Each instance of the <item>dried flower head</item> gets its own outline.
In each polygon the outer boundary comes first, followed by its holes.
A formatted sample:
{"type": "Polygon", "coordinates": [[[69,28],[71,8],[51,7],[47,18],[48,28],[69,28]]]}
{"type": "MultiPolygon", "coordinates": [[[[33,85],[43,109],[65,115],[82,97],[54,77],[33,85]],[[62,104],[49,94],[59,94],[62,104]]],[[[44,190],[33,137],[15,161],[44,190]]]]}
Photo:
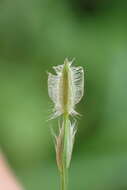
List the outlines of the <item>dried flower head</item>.
{"type": "Polygon", "coordinates": [[[74,115],[78,114],[75,110],[75,106],[81,99],[83,95],[84,91],[84,72],[82,67],[78,67],[72,66],[73,61],[74,60],[70,61],[66,58],[63,65],[61,65],[53,67],[56,72],[56,75],[49,73],[48,78],[48,89],[49,95],[53,102],[55,107],[54,108],[52,118],[54,118],[62,114],[74,115]]]}

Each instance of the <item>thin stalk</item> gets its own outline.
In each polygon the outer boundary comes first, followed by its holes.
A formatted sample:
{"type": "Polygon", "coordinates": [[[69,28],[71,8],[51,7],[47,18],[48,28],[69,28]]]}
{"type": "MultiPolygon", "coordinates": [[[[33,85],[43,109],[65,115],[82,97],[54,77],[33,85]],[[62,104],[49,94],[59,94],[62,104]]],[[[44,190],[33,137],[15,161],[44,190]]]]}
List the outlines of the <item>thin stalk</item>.
{"type": "Polygon", "coordinates": [[[64,131],[63,144],[63,148],[62,161],[62,165],[61,178],[61,182],[60,180],[61,186],[61,190],[67,190],[68,188],[68,170],[66,161],[67,159],[67,147],[68,131],[68,121],[69,117],[68,114],[64,114],[63,119],[64,127],[64,131]]]}
{"type": "Polygon", "coordinates": [[[65,168],[63,168],[61,174],[60,178],[61,190],[67,190],[68,188],[68,170],[65,168]]]}

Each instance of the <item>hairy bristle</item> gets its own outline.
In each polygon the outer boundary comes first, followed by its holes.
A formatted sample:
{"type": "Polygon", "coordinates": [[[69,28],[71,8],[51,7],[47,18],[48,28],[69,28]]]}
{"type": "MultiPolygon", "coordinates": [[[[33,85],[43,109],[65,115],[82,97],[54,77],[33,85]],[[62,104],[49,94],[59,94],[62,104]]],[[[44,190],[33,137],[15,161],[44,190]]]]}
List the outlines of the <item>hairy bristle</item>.
{"type": "Polygon", "coordinates": [[[68,61],[68,59],[66,58],[63,65],[61,65],[53,67],[56,72],[56,75],[49,73],[48,78],[48,89],[49,95],[52,100],[54,103],[54,111],[52,117],[53,118],[54,118],[62,114],[67,114],[76,115],[77,113],[75,110],[75,106],[81,99],[83,95],[84,91],[84,75],[83,68],[81,67],[76,67],[72,66],[72,61],[68,61]]]}

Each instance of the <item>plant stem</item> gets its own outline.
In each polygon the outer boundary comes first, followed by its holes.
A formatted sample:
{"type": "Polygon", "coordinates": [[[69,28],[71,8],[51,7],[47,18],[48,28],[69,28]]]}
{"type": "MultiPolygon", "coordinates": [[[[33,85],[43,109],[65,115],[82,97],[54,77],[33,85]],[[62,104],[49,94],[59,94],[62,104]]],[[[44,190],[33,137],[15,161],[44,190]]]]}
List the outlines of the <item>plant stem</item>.
{"type": "Polygon", "coordinates": [[[60,181],[61,185],[61,190],[67,190],[68,182],[68,173],[67,175],[68,172],[66,168],[63,168],[61,174],[61,183],[60,181]]]}
{"type": "Polygon", "coordinates": [[[63,119],[64,126],[64,130],[63,145],[63,149],[62,164],[61,179],[61,190],[67,190],[68,188],[68,175],[67,160],[67,148],[68,132],[68,121],[69,117],[68,114],[64,114],[63,119]]]}

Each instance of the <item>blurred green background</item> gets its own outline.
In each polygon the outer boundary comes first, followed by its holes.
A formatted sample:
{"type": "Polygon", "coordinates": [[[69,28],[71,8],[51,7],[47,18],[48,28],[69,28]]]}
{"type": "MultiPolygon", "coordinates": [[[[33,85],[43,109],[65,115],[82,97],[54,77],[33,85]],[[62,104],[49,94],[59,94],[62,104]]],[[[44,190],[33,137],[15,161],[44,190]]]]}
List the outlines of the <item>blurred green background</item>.
{"type": "Polygon", "coordinates": [[[77,106],[77,111],[81,113],[82,117],[78,120],[78,127],[70,172],[70,190],[127,190],[127,103],[126,99],[127,95],[127,1],[109,0],[16,0],[1,0],[0,3],[0,145],[11,166],[26,190],[33,190],[50,189],[55,190],[59,189],[59,178],[55,160],[55,154],[53,141],[50,131],[50,127],[57,126],[57,120],[46,122],[51,113],[52,103],[48,97],[47,88],[47,71],[52,71],[52,66],[62,64],[65,57],[71,58],[75,57],[76,60],[74,64],[83,66],[85,70],[85,95],[83,99],[77,106]]]}

